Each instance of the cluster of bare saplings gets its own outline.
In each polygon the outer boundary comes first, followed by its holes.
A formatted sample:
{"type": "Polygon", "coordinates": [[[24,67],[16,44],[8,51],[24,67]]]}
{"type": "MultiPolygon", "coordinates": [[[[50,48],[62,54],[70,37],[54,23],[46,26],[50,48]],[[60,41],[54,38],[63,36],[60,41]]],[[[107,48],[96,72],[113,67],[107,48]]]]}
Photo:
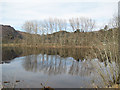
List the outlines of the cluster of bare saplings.
{"type": "Polygon", "coordinates": [[[37,21],[33,20],[31,21],[26,21],[23,26],[23,28],[26,32],[31,33],[38,34],[38,32],[41,34],[52,34],[53,32],[64,31],[65,31],[69,28],[71,31],[70,27],[71,27],[73,31],[78,30],[81,32],[82,32],[92,31],[94,29],[95,25],[95,21],[89,18],[80,17],[78,18],[72,18],[68,20],[63,19],[53,18],[46,19],[42,21],[37,21]]]}
{"type": "Polygon", "coordinates": [[[69,45],[73,44],[80,45],[81,43],[81,42],[77,40],[81,40],[83,43],[82,37],[86,35],[82,34],[84,32],[88,32],[89,30],[89,32],[93,30],[95,26],[95,21],[89,18],[79,17],[81,18],[72,18],[68,20],[63,19],[51,18],[41,21],[26,21],[23,26],[23,29],[27,32],[35,35],[29,36],[31,35],[26,36],[26,40],[27,44],[31,44],[31,42],[34,42],[35,45],[37,43],[42,44],[63,45],[69,45]],[[76,33],[75,35],[75,32],[82,32],[80,33],[76,33]],[[71,29],[71,33],[70,31],[71,29]],[[68,31],[70,32],[67,32],[68,31]],[[80,35],[81,34],[81,37],[80,35]]]}
{"type": "MultiPolygon", "coordinates": [[[[96,26],[96,21],[90,18],[80,17],[77,18],[72,18],[68,20],[63,19],[53,18],[46,19],[42,21],[37,21],[33,20],[31,21],[27,21],[23,24],[22,28],[28,33],[30,33],[31,34],[26,34],[25,40],[23,42],[29,45],[33,45],[31,44],[38,45],[54,45],[59,46],[68,45],[83,46],[90,45],[90,46],[94,44],[95,45],[102,45],[106,43],[110,40],[114,41],[113,39],[117,38],[116,37],[116,31],[118,30],[108,30],[108,26],[105,26],[103,30],[96,32],[94,30],[96,26]],[[112,37],[114,38],[111,38],[112,37]]],[[[111,22],[113,22],[110,24],[112,27],[117,25],[117,19],[118,18],[114,17],[111,22]]]]}

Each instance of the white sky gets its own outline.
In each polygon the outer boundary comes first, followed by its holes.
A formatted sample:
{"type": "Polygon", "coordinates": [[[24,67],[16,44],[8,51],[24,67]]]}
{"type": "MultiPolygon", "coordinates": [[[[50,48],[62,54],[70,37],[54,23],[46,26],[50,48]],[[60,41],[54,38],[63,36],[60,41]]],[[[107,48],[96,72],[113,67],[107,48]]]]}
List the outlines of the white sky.
{"type": "Polygon", "coordinates": [[[0,0],[0,2],[118,2],[120,0],[0,0]]]}
{"type": "Polygon", "coordinates": [[[68,19],[71,17],[77,17],[81,16],[88,17],[95,19],[99,26],[99,27],[105,24],[109,21],[110,18],[112,18],[113,14],[117,13],[118,9],[118,1],[120,0],[19,0],[0,0],[0,24],[8,24],[14,27],[16,28],[14,29],[20,30],[23,23],[27,20],[40,20],[51,17],[55,17],[68,19]]]}

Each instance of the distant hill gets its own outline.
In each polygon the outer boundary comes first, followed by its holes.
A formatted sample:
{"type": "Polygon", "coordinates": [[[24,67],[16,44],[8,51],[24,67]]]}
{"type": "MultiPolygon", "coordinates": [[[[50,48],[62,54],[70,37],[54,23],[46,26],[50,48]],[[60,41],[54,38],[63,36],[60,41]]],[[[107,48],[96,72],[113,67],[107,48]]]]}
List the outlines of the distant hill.
{"type": "Polygon", "coordinates": [[[1,29],[0,27],[0,34],[2,34],[2,43],[6,43],[16,41],[14,40],[19,40],[23,38],[23,36],[17,31],[12,27],[8,25],[0,25],[1,29]]]}

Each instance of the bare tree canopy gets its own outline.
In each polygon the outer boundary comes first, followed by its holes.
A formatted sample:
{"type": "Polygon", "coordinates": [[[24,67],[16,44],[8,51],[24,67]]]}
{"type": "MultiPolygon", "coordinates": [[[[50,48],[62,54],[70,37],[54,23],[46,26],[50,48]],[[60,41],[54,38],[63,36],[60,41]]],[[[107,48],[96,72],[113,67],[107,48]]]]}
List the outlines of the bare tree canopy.
{"type": "Polygon", "coordinates": [[[113,17],[114,18],[110,19],[109,26],[111,28],[118,28],[119,27],[118,23],[119,25],[119,19],[118,15],[113,15],[113,17]]]}
{"type": "Polygon", "coordinates": [[[23,26],[23,28],[25,31],[30,33],[33,32],[36,34],[37,34],[39,30],[40,34],[51,33],[59,31],[66,31],[70,24],[71,29],[74,31],[79,30],[81,32],[89,32],[93,30],[95,28],[96,24],[94,20],[90,18],[83,17],[79,17],[77,18],[72,18],[67,21],[66,19],[51,18],[43,20],[44,21],[38,21],[40,22],[33,20],[35,21],[26,21],[23,26]]]}
{"type": "Polygon", "coordinates": [[[95,28],[95,21],[89,18],[81,17],[77,18],[73,18],[69,19],[70,26],[72,27],[73,31],[78,30],[80,30],[80,32],[84,32],[91,31],[95,28]]]}
{"type": "Polygon", "coordinates": [[[34,30],[33,26],[34,26],[32,21],[27,21],[23,24],[22,28],[27,32],[30,33],[33,31],[31,30],[34,30]]]}

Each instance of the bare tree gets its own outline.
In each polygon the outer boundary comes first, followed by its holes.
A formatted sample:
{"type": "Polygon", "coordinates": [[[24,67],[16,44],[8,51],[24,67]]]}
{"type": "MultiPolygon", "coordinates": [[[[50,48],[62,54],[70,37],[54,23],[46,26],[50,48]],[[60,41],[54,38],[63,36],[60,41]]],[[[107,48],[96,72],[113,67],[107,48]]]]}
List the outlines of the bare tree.
{"type": "Polygon", "coordinates": [[[48,31],[48,28],[46,24],[45,25],[44,21],[40,21],[39,24],[39,29],[41,36],[41,42],[44,43],[45,41],[45,35],[47,29],[48,31]]]}
{"type": "Polygon", "coordinates": [[[75,20],[76,19],[73,18],[69,19],[70,26],[71,26],[73,31],[75,31],[75,20]]]}
{"type": "MultiPolygon", "coordinates": [[[[26,32],[31,34],[31,33],[33,29],[33,22],[31,21],[26,21],[23,25],[22,27],[26,32]]],[[[26,42],[28,45],[31,39],[32,41],[32,39],[31,35],[27,35],[26,38],[26,42]]]]}
{"type": "Polygon", "coordinates": [[[55,27],[54,28],[56,33],[58,30],[58,23],[59,19],[55,18],[54,17],[54,21],[55,27]]]}
{"type": "Polygon", "coordinates": [[[73,31],[78,30],[80,30],[80,32],[84,32],[91,31],[95,28],[95,21],[89,18],[81,17],[77,18],[73,18],[69,19],[70,26],[72,27],[73,31]]]}
{"type": "Polygon", "coordinates": [[[53,18],[49,18],[48,21],[49,29],[52,35],[52,32],[53,34],[55,24],[54,23],[54,19],[53,18]]]}
{"type": "Polygon", "coordinates": [[[36,21],[32,21],[33,23],[33,30],[34,34],[38,34],[38,22],[36,21]]]}
{"type": "Polygon", "coordinates": [[[118,28],[119,27],[118,23],[119,25],[119,17],[117,15],[113,15],[113,17],[114,18],[110,19],[109,26],[111,28],[118,28]]]}
{"type": "Polygon", "coordinates": [[[31,21],[26,21],[23,25],[22,27],[26,32],[31,33],[33,28],[33,22],[31,21]]]}
{"type": "Polygon", "coordinates": [[[33,33],[35,34],[33,39],[35,40],[33,40],[35,45],[37,45],[38,39],[37,35],[38,33],[38,22],[36,21],[32,21],[33,23],[33,33]]]}

